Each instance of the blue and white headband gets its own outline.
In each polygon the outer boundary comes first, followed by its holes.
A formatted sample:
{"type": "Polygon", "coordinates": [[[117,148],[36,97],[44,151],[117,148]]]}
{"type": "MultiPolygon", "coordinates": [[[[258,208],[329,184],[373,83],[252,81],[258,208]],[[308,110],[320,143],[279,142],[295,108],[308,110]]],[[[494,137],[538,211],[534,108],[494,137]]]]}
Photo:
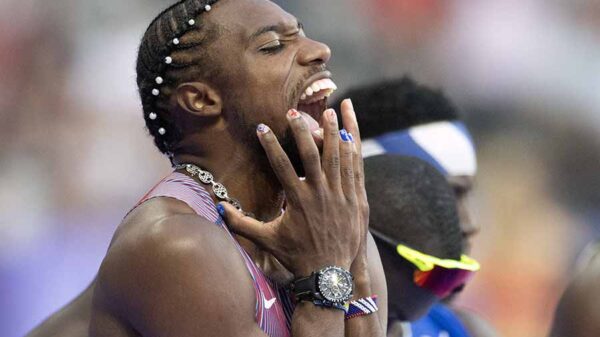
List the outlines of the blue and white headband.
{"type": "Polygon", "coordinates": [[[375,138],[364,140],[362,144],[362,153],[364,158],[388,153],[407,156],[416,157],[429,163],[446,176],[475,176],[477,169],[475,150],[471,136],[463,123],[456,121],[442,121],[416,126],[406,130],[391,132],[375,138]]]}

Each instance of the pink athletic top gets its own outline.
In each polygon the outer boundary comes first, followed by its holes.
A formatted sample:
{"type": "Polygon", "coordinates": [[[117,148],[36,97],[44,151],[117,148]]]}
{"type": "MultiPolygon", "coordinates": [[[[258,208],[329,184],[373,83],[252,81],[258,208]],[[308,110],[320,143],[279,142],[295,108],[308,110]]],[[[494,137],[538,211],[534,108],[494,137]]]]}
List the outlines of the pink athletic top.
{"type": "Polygon", "coordinates": [[[256,298],[256,307],[255,318],[260,327],[269,337],[290,337],[291,325],[291,319],[293,311],[293,304],[290,296],[283,287],[279,286],[267,277],[257,265],[252,260],[246,251],[241,247],[216,210],[216,206],[209,194],[203,187],[192,178],[180,173],[174,172],[161,181],[144,196],[136,206],[150,199],[157,197],[170,197],[184,202],[200,216],[221,227],[228,233],[244,260],[247,269],[252,277],[256,298]]]}

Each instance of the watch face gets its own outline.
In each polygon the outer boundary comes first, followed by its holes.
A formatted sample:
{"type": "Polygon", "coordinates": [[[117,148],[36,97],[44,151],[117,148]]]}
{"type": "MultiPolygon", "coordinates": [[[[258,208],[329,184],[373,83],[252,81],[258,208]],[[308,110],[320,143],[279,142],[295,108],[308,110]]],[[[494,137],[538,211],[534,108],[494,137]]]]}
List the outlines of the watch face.
{"type": "Polygon", "coordinates": [[[331,266],[333,267],[327,267],[320,271],[318,281],[319,291],[326,300],[335,303],[340,303],[348,301],[352,297],[353,284],[352,275],[347,271],[341,268],[331,266]]]}

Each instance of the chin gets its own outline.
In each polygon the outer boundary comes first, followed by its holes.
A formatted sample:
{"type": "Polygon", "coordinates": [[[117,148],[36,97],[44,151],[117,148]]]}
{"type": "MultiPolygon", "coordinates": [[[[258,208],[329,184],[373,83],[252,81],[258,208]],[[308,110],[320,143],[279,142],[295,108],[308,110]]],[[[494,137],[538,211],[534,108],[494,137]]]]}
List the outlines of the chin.
{"type": "Polygon", "coordinates": [[[406,304],[395,308],[395,313],[398,320],[408,322],[413,322],[421,318],[427,314],[430,310],[434,303],[429,302],[429,303],[417,303],[413,301],[412,303],[403,302],[406,304]]]}
{"type": "Polygon", "coordinates": [[[459,296],[460,292],[454,292],[443,299],[442,302],[443,303],[448,305],[455,301],[458,296],[459,296]]]}
{"type": "Polygon", "coordinates": [[[429,305],[428,307],[418,308],[416,310],[413,308],[410,309],[398,314],[398,317],[401,321],[412,322],[416,321],[423,317],[428,313],[431,308],[429,305]]]}

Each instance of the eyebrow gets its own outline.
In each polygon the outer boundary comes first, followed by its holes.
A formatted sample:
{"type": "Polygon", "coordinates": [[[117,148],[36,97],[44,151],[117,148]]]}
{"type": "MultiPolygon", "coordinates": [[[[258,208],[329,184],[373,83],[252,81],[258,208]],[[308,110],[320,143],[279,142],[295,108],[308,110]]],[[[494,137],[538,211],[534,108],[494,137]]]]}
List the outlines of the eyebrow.
{"type": "MultiPolygon", "coordinates": [[[[260,28],[250,36],[249,41],[251,41],[264,34],[270,32],[281,32],[285,30],[286,26],[285,24],[281,23],[280,24],[272,25],[265,26],[260,28]]],[[[304,26],[300,21],[297,21],[297,25],[296,26],[299,30],[303,30],[304,26]]]]}

